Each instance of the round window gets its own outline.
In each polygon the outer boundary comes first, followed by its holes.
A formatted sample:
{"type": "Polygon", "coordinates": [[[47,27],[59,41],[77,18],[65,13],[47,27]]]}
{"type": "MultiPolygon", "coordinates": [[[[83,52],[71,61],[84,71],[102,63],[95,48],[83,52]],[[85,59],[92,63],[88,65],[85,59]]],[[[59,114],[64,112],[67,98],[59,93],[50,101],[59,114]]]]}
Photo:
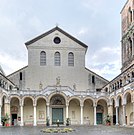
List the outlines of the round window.
{"type": "Polygon", "coordinates": [[[55,37],[54,39],[54,43],[57,44],[58,44],[62,41],[61,40],[59,37],[55,37]]]}

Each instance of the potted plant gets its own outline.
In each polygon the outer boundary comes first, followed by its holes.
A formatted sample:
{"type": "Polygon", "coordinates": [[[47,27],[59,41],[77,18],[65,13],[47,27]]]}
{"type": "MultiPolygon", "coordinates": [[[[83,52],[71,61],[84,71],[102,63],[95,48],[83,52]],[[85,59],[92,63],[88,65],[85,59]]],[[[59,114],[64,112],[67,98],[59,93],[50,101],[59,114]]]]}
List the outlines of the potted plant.
{"type": "Polygon", "coordinates": [[[8,114],[6,112],[6,115],[2,117],[2,125],[7,127],[10,126],[9,123],[9,119],[10,119],[8,114]]]}
{"type": "Polygon", "coordinates": [[[46,126],[50,126],[50,120],[48,116],[46,119],[46,126]]]}
{"type": "Polygon", "coordinates": [[[107,115],[105,119],[106,124],[107,126],[111,125],[111,116],[107,115]]]}
{"type": "Polygon", "coordinates": [[[67,118],[66,121],[66,126],[69,126],[70,122],[70,118],[67,118]]]}
{"type": "Polygon", "coordinates": [[[59,127],[60,121],[59,123],[59,118],[57,121],[57,127],[59,127]]]}

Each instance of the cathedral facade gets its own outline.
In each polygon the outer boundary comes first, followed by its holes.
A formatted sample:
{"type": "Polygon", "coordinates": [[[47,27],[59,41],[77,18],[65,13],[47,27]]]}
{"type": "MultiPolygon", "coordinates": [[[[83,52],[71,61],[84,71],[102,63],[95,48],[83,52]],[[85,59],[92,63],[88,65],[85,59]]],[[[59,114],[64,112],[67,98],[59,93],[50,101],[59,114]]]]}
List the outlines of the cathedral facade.
{"type": "Polygon", "coordinates": [[[111,118],[111,124],[122,125],[134,125],[134,95],[133,90],[134,70],[133,66],[134,62],[134,33],[133,29],[134,25],[134,14],[133,10],[134,6],[134,1],[128,0],[121,12],[122,20],[122,63],[121,74],[120,74],[110,82],[97,74],[90,70],[85,67],[85,57],[88,46],[74,37],[69,34],[57,26],[54,28],[44,33],[25,43],[25,45],[28,51],[28,65],[13,73],[7,76],[6,77],[2,69],[0,69],[0,125],[2,124],[1,119],[6,115],[10,116],[9,123],[14,126],[17,125],[23,126],[30,125],[34,126],[41,125],[45,125],[49,118],[50,125],[55,125],[59,120],[59,123],[65,125],[66,123],[66,119],[69,118],[72,125],[90,125],[105,124],[105,118],[108,114],[111,118]]]}

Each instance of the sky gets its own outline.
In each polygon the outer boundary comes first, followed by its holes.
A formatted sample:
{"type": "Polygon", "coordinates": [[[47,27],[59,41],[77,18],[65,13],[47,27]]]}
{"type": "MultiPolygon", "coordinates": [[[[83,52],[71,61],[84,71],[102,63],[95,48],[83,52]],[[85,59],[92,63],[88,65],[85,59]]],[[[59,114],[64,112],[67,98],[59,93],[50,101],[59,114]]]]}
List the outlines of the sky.
{"type": "Polygon", "coordinates": [[[53,28],[57,25],[62,29],[79,40],[88,45],[88,50],[86,54],[86,67],[100,75],[106,79],[111,80],[115,77],[120,73],[121,65],[121,19],[120,12],[127,0],[73,0],[19,0],[0,0],[0,63],[6,75],[8,75],[25,66],[27,66],[28,62],[28,57],[27,50],[24,43],[47,31],[53,28]]]}

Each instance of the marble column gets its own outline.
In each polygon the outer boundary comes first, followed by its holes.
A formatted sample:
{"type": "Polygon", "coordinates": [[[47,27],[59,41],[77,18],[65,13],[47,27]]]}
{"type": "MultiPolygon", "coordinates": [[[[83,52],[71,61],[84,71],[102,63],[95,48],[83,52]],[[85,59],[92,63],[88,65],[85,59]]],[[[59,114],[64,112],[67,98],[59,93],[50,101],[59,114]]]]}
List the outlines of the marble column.
{"type": "Polygon", "coordinates": [[[124,103],[123,108],[123,126],[126,126],[126,105],[124,103]]]}
{"type": "Polygon", "coordinates": [[[36,115],[36,105],[34,105],[34,126],[37,126],[37,122],[36,115]]]}
{"type": "Polygon", "coordinates": [[[1,119],[1,113],[2,111],[1,110],[2,106],[0,104],[0,126],[2,126],[1,119]]]}
{"type": "Polygon", "coordinates": [[[81,107],[81,125],[83,125],[83,105],[79,106],[81,107]]]}
{"type": "Polygon", "coordinates": [[[50,108],[49,103],[45,104],[47,105],[47,117],[50,118],[50,108]]]}
{"type": "Polygon", "coordinates": [[[134,102],[132,103],[133,107],[132,106],[133,109],[133,127],[134,125],[134,102]]]}
{"type": "Polygon", "coordinates": [[[68,118],[68,105],[66,105],[66,118],[68,118]]]}
{"type": "Polygon", "coordinates": [[[21,114],[21,122],[20,126],[24,126],[23,117],[23,105],[20,106],[21,114]]]}
{"type": "Polygon", "coordinates": [[[96,106],[94,106],[94,125],[97,125],[96,120],[96,106]]]}
{"type": "Polygon", "coordinates": [[[119,113],[118,115],[119,111],[118,113],[119,110],[119,106],[116,106],[116,125],[120,125],[119,124],[118,118],[119,119],[118,117],[119,113]]]}
{"type": "MultiPolygon", "coordinates": [[[[108,108],[108,112],[109,116],[113,118],[113,105],[109,105],[108,108]]],[[[113,119],[111,119],[111,125],[113,125],[113,119]]]]}

